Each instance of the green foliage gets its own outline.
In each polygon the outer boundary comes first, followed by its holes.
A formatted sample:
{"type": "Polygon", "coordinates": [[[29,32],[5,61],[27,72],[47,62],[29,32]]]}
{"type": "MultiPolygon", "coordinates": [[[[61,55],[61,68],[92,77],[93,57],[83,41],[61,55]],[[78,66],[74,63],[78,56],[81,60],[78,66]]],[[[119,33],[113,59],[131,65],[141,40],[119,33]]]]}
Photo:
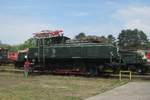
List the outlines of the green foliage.
{"type": "Polygon", "coordinates": [[[0,48],[10,49],[12,47],[10,45],[6,44],[0,44],[0,48]]]}
{"type": "Polygon", "coordinates": [[[149,41],[146,46],[147,49],[150,49],[150,41],[149,41]]]}
{"type": "Polygon", "coordinates": [[[77,35],[75,37],[76,40],[82,40],[86,37],[85,33],[82,32],[77,35]]]}
{"type": "Polygon", "coordinates": [[[132,30],[128,29],[126,30],[122,30],[120,34],[119,33],[118,41],[119,39],[118,43],[119,47],[125,49],[140,49],[138,48],[142,49],[140,48],[145,48],[148,42],[148,40],[146,34],[144,32],[137,29],[132,30]]]}
{"type": "Polygon", "coordinates": [[[103,43],[107,43],[107,38],[104,36],[98,36],[92,35],[88,35],[86,38],[87,41],[94,42],[103,43]]]}
{"type": "Polygon", "coordinates": [[[108,35],[107,37],[103,36],[89,35],[86,36],[85,33],[81,32],[83,33],[80,33],[77,35],[75,37],[76,40],[83,41],[93,42],[102,43],[106,43],[115,45],[116,44],[115,40],[116,41],[115,37],[112,35],[108,35]]]}
{"type": "Polygon", "coordinates": [[[19,49],[23,49],[28,48],[35,47],[35,42],[33,38],[31,38],[29,39],[19,46],[19,49]]]}
{"type": "Polygon", "coordinates": [[[114,44],[115,46],[116,42],[115,43],[116,40],[114,36],[110,34],[110,35],[107,36],[107,40],[109,44],[114,44]]]}
{"type": "Polygon", "coordinates": [[[0,44],[1,49],[2,48],[4,48],[9,50],[10,51],[15,51],[22,50],[28,48],[35,47],[35,42],[33,38],[31,38],[29,39],[22,44],[16,45],[0,44]]]}

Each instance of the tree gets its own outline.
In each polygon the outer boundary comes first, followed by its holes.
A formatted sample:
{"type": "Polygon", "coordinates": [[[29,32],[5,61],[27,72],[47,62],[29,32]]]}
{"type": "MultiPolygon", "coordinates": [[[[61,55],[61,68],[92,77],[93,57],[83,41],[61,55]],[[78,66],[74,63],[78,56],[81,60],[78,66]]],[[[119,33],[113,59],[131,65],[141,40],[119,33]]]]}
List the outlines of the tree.
{"type": "Polygon", "coordinates": [[[86,37],[85,33],[82,32],[77,35],[75,37],[76,40],[84,40],[86,37]]]}
{"type": "Polygon", "coordinates": [[[2,43],[0,39],[0,41],[0,46],[2,43]]]}
{"type": "Polygon", "coordinates": [[[25,44],[27,48],[35,47],[35,42],[34,38],[32,38],[28,39],[26,42],[25,40],[24,46],[25,44]]]}
{"type": "Polygon", "coordinates": [[[23,49],[35,47],[35,42],[33,38],[31,38],[29,39],[22,44],[18,45],[18,49],[21,50],[23,49]]]}
{"type": "Polygon", "coordinates": [[[101,43],[107,43],[107,38],[104,36],[100,36],[102,37],[98,37],[101,39],[101,43]]]}
{"type": "Polygon", "coordinates": [[[112,44],[116,44],[115,43],[116,40],[114,36],[110,34],[110,35],[107,36],[108,43],[112,44]]]}
{"type": "Polygon", "coordinates": [[[147,49],[150,49],[150,41],[149,41],[146,46],[147,49]]]}
{"type": "Polygon", "coordinates": [[[9,50],[11,51],[15,51],[22,50],[28,48],[35,47],[35,42],[33,38],[29,38],[31,39],[26,40],[23,44],[13,45],[10,46],[9,50]]]}
{"type": "MultiPolygon", "coordinates": [[[[75,40],[84,41],[89,42],[102,43],[108,43],[108,39],[104,36],[88,35],[86,37],[85,33],[81,32],[83,33],[79,33],[79,34],[75,36],[75,40]]],[[[113,36],[109,36],[109,39],[112,41],[114,41],[115,38],[113,36]]]]}
{"type": "Polygon", "coordinates": [[[6,44],[0,44],[0,48],[10,49],[12,47],[10,45],[6,44]]]}
{"type": "Polygon", "coordinates": [[[22,50],[28,48],[35,47],[35,42],[34,38],[31,38],[27,40],[22,44],[14,45],[3,44],[0,40],[0,48],[4,48],[9,50],[10,51],[15,51],[22,50]]]}
{"type": "Polygon", "coordinates": [[[132,30],[128,29],[126,30],[122,30],[120,34],[119,33],[118,41],[119,39],[118,44],[120,48],[129,49],[135,49],[144,48],[148,42],[148,40],[146,34],[144,32],[137,29],[132,30]]]}
{"type": "Polygon", "coordinates": [[[107,38],[104,36],[99,36],[93,35],[89,35],[87,36],[86,36],[85,40],[89,41],[89,42],[102,43],[107,43],[107,38]]]}

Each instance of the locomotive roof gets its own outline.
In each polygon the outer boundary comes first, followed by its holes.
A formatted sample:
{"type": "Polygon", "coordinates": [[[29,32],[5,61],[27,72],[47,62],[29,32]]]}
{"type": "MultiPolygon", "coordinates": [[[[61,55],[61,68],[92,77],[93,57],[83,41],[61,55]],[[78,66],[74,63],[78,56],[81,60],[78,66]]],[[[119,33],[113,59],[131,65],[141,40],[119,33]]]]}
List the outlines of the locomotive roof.
{"type": "Polygon", "coordinates": [[[37,39],[64,39],[66,40],[71,39],[66,36],[56,36],[54,37],[48,37],[36,38],[37,39]]]}
{"type": "Polygon", "coordinates": [[[73,43],[75,44],[56,44],[49,46],[52,47],[67,47],[65,46],[70,47],[74,47],[78,46],[82,47],[87,46],[107,46],[116,47],[113,45],[109,44],[95,43],[75,43],[77,44],[73,43]]]}

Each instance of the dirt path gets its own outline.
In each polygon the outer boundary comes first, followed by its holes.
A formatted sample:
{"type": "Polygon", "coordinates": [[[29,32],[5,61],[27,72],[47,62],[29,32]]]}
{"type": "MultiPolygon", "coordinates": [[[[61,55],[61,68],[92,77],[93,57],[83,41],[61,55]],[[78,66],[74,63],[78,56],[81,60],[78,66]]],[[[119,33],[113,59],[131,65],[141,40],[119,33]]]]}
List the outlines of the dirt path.
{"type": "Polygon", "coordinates": [[[85,100],[150,100],[150,82],[131,82],[127,84],[122,86],[109,91],[98,95],[87,99],[85,100]]]}

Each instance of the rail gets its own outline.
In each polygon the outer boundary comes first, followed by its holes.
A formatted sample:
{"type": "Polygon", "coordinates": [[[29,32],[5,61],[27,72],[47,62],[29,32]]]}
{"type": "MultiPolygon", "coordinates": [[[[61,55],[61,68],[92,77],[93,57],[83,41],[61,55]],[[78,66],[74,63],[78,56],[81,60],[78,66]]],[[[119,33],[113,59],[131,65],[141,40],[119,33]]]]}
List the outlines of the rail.
{"type": "Polygon", "coordinates": [[[129,74],[129,78],[131,81],[132,77],[132,72],[130,71],[120,71],[119,74],[119,79],[121,82],[122,78],[122,74],[124,74],[128,73],[129,74]]]}

